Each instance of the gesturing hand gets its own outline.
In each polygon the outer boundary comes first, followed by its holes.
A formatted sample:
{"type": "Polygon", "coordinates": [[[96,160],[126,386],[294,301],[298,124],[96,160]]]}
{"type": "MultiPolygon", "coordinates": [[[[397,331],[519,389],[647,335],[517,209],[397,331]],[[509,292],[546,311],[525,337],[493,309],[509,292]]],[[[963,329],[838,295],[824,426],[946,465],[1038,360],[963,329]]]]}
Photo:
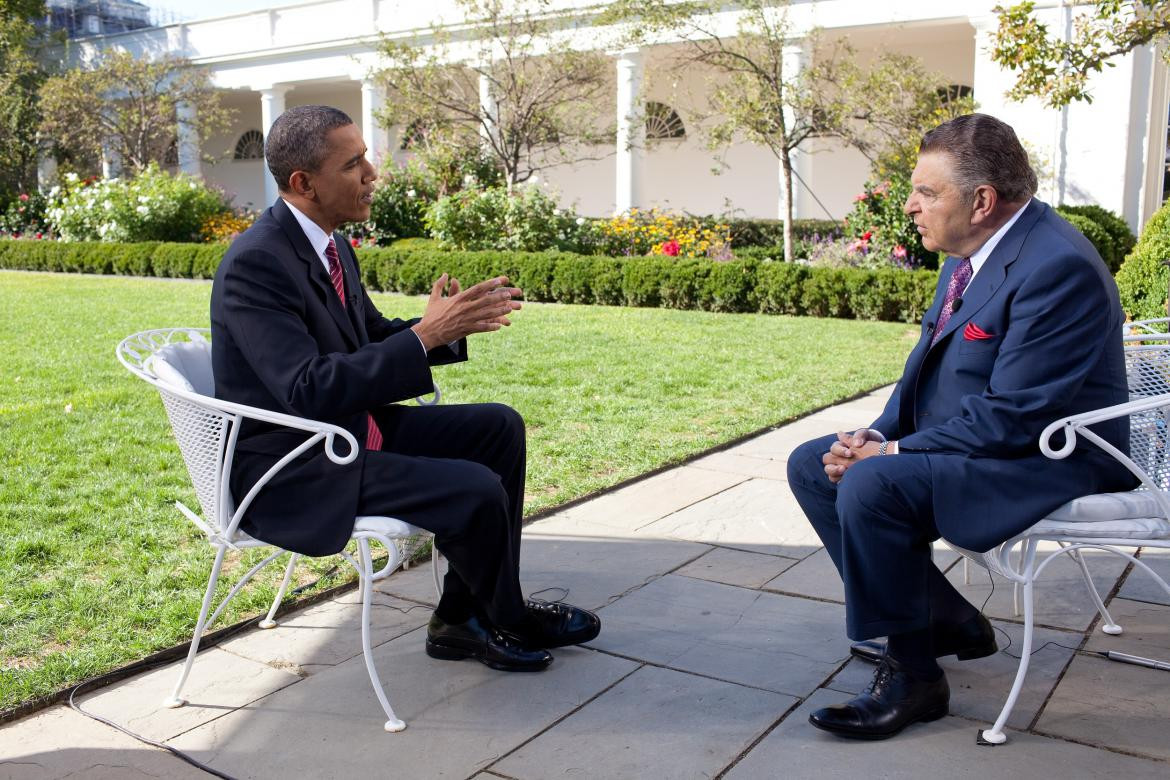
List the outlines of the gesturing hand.
{"type": "Polygon", "coordinates": [[[513,299],[523,295],[520,289],[507,286],[509,281],[506,276],[494,277],[462,291],[457,279],[451,279],[447,296],[442,295],[448,285],[448,276],[445,272],[434,282],[422,320],[412,327],[428,351],[434,347],[453,342],[473,333],[494,331],[511,324],[507,315],[521,308],[521,303],[513,299]]]}

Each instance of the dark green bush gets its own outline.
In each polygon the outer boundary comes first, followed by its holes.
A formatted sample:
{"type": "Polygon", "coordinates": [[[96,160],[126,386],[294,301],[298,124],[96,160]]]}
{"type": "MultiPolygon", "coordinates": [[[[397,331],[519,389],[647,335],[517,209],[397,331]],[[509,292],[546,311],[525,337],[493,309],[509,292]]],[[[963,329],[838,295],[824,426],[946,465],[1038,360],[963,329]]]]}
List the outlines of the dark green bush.
{"type": "Polygon", "coordinates": [[[1167,316],[1167,299],[1168,269],[1162,262],[1170,258],[1170,200],[1156,213],[1147,224],[1132,251],[1122,264],[1116,276],[1123,308],[1132,319],[1137,320],[1163,317],[1167,316]]]}
{"type": "MultiPolygon", "coordinates": [[[[467,252],[442,251],[423,243],[416,248],[374,247],[357,249],[365,284],[371,289],[417,294],[428,293],[436,277],[446,272],[467,286],[503,273],[524,290],[526,300],[570,303],[672,307],[727,312],[752,312],[912,321],[920,320],[933,295],[938,274],[928,271],[830,269],[748,258],[721,262],[653,256],[614,258],[553,252],[523,253],[497,251],[467,252]]],[[[212,277],[226,249],[223,244],[151,243],[130,244],[6,240],[0,241],[0,268],[205,278],[212,277]]]]}
{"type": "Polygon", "coordinates": [[[1117,259],[1117,265],[1111,266],[1110,270],[1115,273],[1123,260],[1132,250],[1137,240],[1127,224],[1120,216],[1096,204],[1072,206],[1064,205],[1057,209],[1062,213],[1069,213],[1078,214],[1090,218],[1108,233],[1113,241],[1117,259]]]}

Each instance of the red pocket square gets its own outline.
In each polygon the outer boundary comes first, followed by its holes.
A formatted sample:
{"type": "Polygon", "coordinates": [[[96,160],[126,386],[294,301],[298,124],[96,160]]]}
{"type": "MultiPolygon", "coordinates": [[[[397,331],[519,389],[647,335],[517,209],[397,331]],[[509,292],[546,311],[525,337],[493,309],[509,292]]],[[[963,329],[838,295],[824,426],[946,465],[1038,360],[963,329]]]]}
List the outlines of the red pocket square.
{"type": "Polygon", "coordinates": [[[970,321],[964,329],[963,335],[965,340],[983,340],[993,338],[993,334],[988,333],[970,321]]]}

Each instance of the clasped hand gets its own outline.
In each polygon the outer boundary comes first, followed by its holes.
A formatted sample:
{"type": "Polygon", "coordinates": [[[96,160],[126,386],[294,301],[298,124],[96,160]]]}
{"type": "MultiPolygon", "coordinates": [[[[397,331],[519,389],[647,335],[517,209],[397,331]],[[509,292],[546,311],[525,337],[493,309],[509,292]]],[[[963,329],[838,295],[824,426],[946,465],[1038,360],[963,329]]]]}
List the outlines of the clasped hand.
{"type": "Polygon", "coordinates": [[[507,315],[521,308],[521,302],[514,300],[523,294],[520,289],[508,286],[509,280],[505,275],[483,281],[463,291],[457,279],[451,279],[448,288],[448,274],[444,273],[434,283],[422,319],[412,327],[428,351],[435,347],[457,341],[473,333],[494,331],[511,324],[507,315]]]}
{"type": "Polygon", "coordinates": [[[832,444],[829,451],[822,458],[825,473],[830,481],[834,483],[840,482],[848,468],[859,461],[878,454],[878,448],[881,440],[879,436],[871,432],[866,428],[860,428],[852,433],[838,432],[838,441],[832,444]]]}

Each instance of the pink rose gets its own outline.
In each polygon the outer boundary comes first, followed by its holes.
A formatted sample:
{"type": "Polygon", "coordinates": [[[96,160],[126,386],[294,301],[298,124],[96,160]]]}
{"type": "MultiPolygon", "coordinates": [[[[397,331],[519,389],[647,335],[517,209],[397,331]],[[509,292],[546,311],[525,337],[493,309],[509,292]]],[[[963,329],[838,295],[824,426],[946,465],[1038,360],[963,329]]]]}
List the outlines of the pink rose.
{"type": "Polygon", "coordinates": [[[27,202],[29,200],[29,196],[25,193],[21,193],[19,196],[19,200],[23,202],[27,202]]]}
{"type": "Polygon", "coordinates": [[[896,245],[893,250],[893,254],[895,258],[900,259],[905,259],[907,255],[907,250],[904,246],[900,245],[896,245]]]}
{"type": "Polygon", "coordinates": [[[680,251],[680,245],[676,240],[672,239],[661,245],[660,251],[665,255],[674,256],[678,256],[680,251]]]}

